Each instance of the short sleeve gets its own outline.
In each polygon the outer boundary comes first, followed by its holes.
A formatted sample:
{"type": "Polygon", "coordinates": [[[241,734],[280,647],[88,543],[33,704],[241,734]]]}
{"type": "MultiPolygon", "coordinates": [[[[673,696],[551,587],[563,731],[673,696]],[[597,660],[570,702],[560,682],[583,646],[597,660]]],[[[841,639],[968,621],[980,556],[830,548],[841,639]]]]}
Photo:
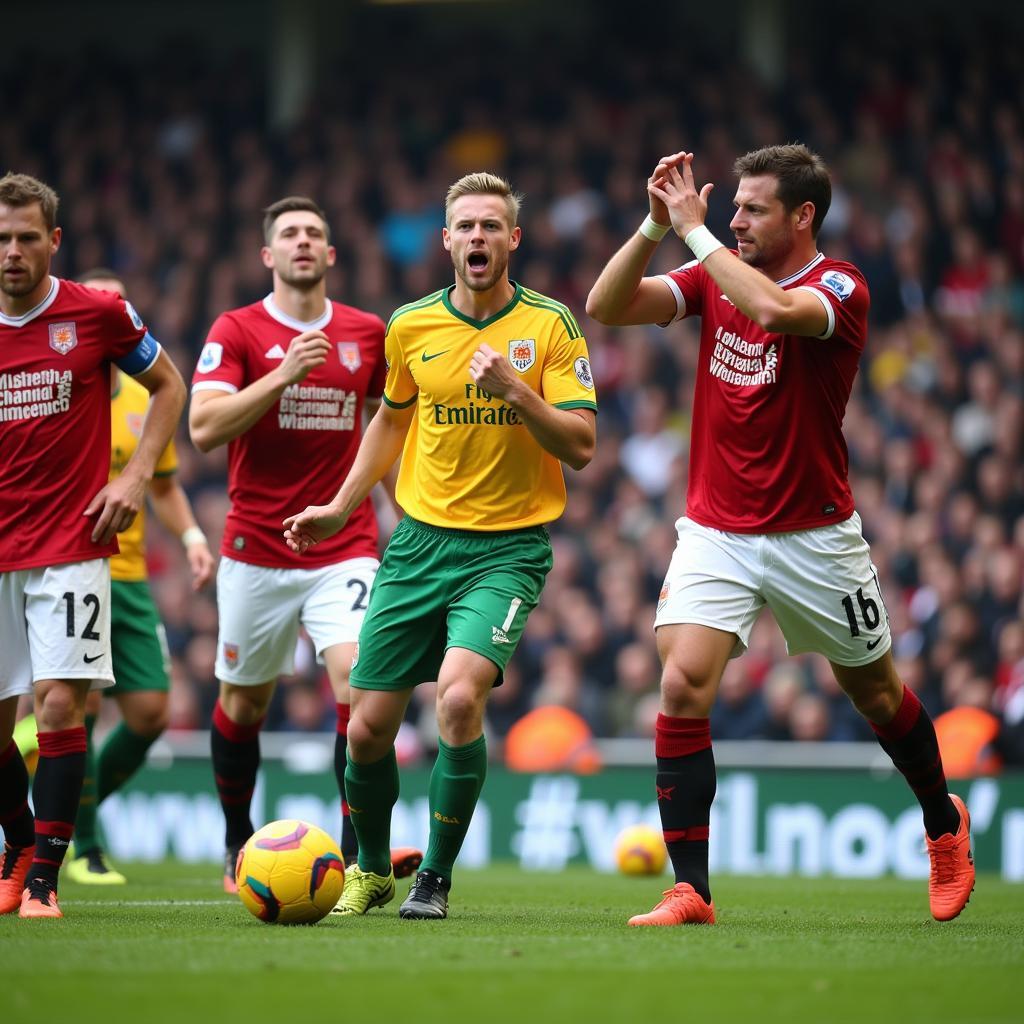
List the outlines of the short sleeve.
{"type": "Polygon", "coordinates": [[[693,260],[670,272],[660,275],[656,279],[665,283],[672,293],[676,303],[676,314],[671,319],[660,325],[664,327],[689,315],[700,315],[703,303],[703,288],[707,275],[698,260],[693,260]]]}
{"type": "Polygon", "coordinates": [[[108,340],[110,359],[122,370],[132,376],[136,376],[150,369],[159,356],[160,346],[149,334],[140,316],[130,303],[111,293],[111,302],[104,310],[102,334],[108,340]]]}
{"type": "Polygon", "coordinates": [[[542,370],[541,382],[542,396],[548,404],[564,409],[586,408],[596,411],[597,403],[595,388],[586,341],[570,314],[568,329],[563,318],[559,318],[551,338],[542,370]]]}
{"type": "Polygon", "coordinates": [[[199,358],[193,377],[191,390],[193,394],[200,391],[211,390],[235,393],[245,386],[245,365],[242,332],[235,320],[227,315],[222,315],[213,323],[199,358]]]}
{"type": "Polygon", "coordinates": [[[386,377],[382,396],[385,403],[394,408],[406,408],[414,403],[418,395],[418,387],[408,368],[405,356],[400,342],[397,325],[393,319],[387,330],[385,337],[385,367],[386,377]]]}
{"type": "Polygon", "coordinates": [[[866,340],[868,311],[870,304],[868,288],[863,278],[850,267],[844,270],[826,269],[812,275],[800,288],[813,294],[821,302],[827,317],[826,330],[819,336],[823,341],[834,338],[848,343],[859,349],[863,348],[866,340]]]}
{"type": "Polygon", "coordinates": [[[377,358],[367,389],[367,397],[374,399],[380,399],[384,391],[387,377],[387,365],[385,357],[385,330],[383,321],[375,318],[372,342],[377,358]]]}

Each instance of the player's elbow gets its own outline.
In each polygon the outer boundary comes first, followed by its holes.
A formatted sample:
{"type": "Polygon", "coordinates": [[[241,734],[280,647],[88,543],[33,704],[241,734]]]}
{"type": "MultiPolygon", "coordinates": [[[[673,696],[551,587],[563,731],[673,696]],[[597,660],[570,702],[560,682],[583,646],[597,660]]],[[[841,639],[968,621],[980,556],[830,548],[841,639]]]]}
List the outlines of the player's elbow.
{"type": "Polygon", "coordinates": [[[217,442],[209,425],[190,417],[189,422],[189,433],[193,446],[204,454],[209,452],[217,446],[217,442]]]}
{"type": "Polygon", "coordinates": [[[608,326],[619,326],[617,312],[606,296],[602,294],[601,290],[596,285],[591,290],[586,299],[585,308],[587,315],[601,324],[608,326]]]}
{"type": "Polygon", "coordinates": [[[576,471],[584,469],[591,461],[594,455],[596,447],[596,438],[590,437],[581,443],[577,444],[574,449],[563,461],[571,468],[576,471]]]}
{"type": "Polygon", "coordinates": [[[756,305],[752,319],[765,330],[774,333],[789,333],[793,323],[793,305],[788,296],[784,292],[782,297],[778,298],[773,296],[764,298],[756,305]]]}

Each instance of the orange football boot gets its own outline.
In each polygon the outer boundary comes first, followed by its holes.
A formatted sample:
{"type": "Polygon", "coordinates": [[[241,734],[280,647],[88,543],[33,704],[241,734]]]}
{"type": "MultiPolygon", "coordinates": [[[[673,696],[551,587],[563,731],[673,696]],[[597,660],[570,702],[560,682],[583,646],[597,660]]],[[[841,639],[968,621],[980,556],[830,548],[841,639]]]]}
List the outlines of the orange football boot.
{"type": "Polygon", "coordinates": [[[407,877],[416,872],[423,860],[423,852],[411,847],[392,848],[390,854],[395,879],[407,877]]]}
{"type": "Polygon", "coordinates": [[[933,840],[926,835],[926,843],[931,864],[929,882],[929,899],[931,914],[936,920],[943,921],[951,920],[958,916],[967,904],[975,884],[975,871],[970,840],[970,814],[961,798],[951,794],[951,799],[960,816],[959,828],[955,834],[946,833],[933,840]]]}
{"type": "Polygon", "coordinates": [[[627,923],[631,926],[672,926],[688,924],[715,924],[714,903],[706,903],[689,882],[679,882],[663,893],[663,898],[650,913],[633,916],[627,923]]]}
{"type": "Polygon", "coordinates": [[[62,918],[63,914],[58,904],[56,890],[41,880],[35,878],[22,893],[19,918],[62,918]]]}
{"type": "Polygon", "coordinates": [[[34,847],[13,847],[5,842],[2,864],[0,868],[0,915],[10,913],[19,908],[21,904],[25,881],[34,853],[34,847]]]}

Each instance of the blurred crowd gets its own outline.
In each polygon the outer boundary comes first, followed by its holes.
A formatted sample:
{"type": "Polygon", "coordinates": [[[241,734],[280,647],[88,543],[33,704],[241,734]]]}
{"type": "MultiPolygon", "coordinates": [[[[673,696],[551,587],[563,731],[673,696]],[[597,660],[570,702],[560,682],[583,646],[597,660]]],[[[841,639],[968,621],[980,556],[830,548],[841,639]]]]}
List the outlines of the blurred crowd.
{"type": "MultiPolygon", "coordinates": [[[[733,159],[759,145],[800,139],[819,152],[833,169],[834,199],[819,240],[823,252],[856,263],[872,288],[871,334],[845,422],[853,490],[886,598],[898,670],[934,715],[965,706],[1004,719],[1004,756],[1021,758],[1020,723],[1024,713],[1024,83],[1010,37],[958,35],[955,47],[919,39],[909,50],[853,30],[827,51],[797,54],[777,87],[762,83],[732,55],[682,67],[606,37],[597,61],[586,44],[546,62],[506,40],[501,66],[445,61],[413,39],[389,39],[390,75],[358,54],[324,77],[305,117],[279,133],[265,128],[268,100],[255,63],[242,55],[214,60],[181,45],[137,65],[97,55],[27,66],[18,73],[19,106],[0,122],[0,147],[6,167],[39,175],[60,190],[65,238],[57,270],[66,277],[103,264],[122,273],[134,304],[189,379],[208,326],[221,311],[259,299],[270,289],[260,258],[260,209],[285,194],[314,195],[328,212],[339,257],[329,294],[382,315],[444,284],[453,274],[440,242],[445,187],[466,170],[496,169],[526,196],[512,276],[572,307],[589,341],[600,403],[598,455],[582,473],[569,473],[569,507],[552,529],[555,567],[502,687],[493,694],[489,724],[496,738],[532,707],[551,703],[576,710],[599,736],[649,737],[657,710],[658,664],[652,627],[654,607],[685,505],[688,433],[697,349],[697,324],[609,330],[584,317],[584,299],[601,266],[645,216],[645,181],[660,154],[693,149],[696,177],[716,182],[708,226],[729,241],[733,159]]],[[[870,739],[820,657],[787,658],[780,633],[767,613],[756,626],[748,655],[729,664],[712,721],[715,737],[820,740],[870,739]]],[[[206,728],[215,696],[216,607],[212,593],[190,593],[180,548],[151,524],[150,569],[173,655],[172,728],[206,728]]],[[[271,711],[271,728],[332,729],[334,702],[306,647],[271,711]]],[[[181,477],[207,533],[218,542],[226,507],[224,450],[203,457],[181,430],[181,477]]],[[[411,743],[433,741],[429,694],[422,686],[410,714],[411,743]]],[[[690,256],[671,234],[658,248],[651,272],[669,270],[690,256]]],[[[339,480],[322,480],[307,496],[312,504],[333,495],[339,480]]],[[[464,46],[482,60],[478,39],[464,46]]]]}

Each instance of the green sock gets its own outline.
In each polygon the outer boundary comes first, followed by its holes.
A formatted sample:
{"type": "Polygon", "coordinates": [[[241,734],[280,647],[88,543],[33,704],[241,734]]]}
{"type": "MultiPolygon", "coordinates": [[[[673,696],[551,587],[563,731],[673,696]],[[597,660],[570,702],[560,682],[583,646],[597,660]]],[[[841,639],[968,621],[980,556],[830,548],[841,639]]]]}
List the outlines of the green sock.
{"type": "Polygon", "coordinates": [[[96,761],[92,736],[96,719],[95,715],[88,715],[84,718],[87,741],[85,771],[74,831],[75,855],[80,856],[99,845],[97,830],[97,810],[96,761]]]}
{"type": "Polygon", "coordinates": [[[108,795],[121,787],[138,769],[144,763],[148,751],[157,737],[145,737],[134,732],[122,721],[110,733],[99,754],[96,769],[97,800],[100,804],[108,795]]]}
{"type": "Polygon", "coordinates": [[[358,864],[361,870],[387,876],[391,869],[390,850],[390,834],[392,809],[398,798],[400,786],[397,760],[393,748],[383,759],[370,764],[357,764],[348,758],[345,774],[345,789],[352,823],[358,840],[358,864]]]}
{"type": "Polygon", "coordinates": [[[477,740],[462,746],[449,746],[439,739],[439,750],[429,785],[430,829],[428,848],[421,868],[436,872],[450,882],[454,864],[463,843],[487,773],[487,754],[485,737],[481,735],[477,740]]]}

